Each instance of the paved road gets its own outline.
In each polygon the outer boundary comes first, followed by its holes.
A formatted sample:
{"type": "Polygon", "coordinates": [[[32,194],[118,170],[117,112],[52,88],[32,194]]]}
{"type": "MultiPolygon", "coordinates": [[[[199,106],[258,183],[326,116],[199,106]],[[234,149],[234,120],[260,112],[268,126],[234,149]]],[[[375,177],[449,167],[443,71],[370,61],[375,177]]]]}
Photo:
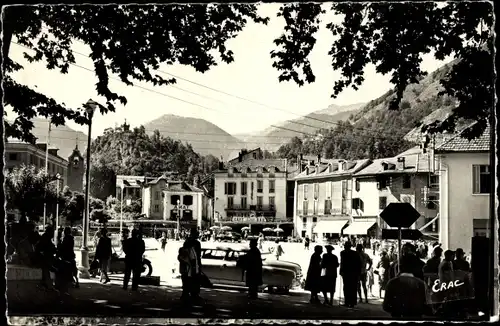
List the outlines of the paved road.
{"type": "Polygon", "coordinates": [[[387,314],[380,309],[380,305],[370,304],[363,304],[353,309],[349,309],[336,305],[332,307],[320,305],[313,305],[308,302],[309,296],[305,293],[292,293],[288,295],[281,295],[261,294],[257,301],[249,302],[245,293],[236,290],[218,289],[202,289],[201,295],[206,302],[201,305],[189,308],[183,307],[179,300],[181,289],[177,286],[141,286],[139,292],[121,290],[121,275],[112,276],[112,282],[104,285],[93,280],[89,281],[83,279],[80,289],[70,289],[71,296],[62,302],[58,299],[56,295],[39,289],[35,286],[23,291],[16,291],[15,286],[9,286],[8,291],[9,315],[58,315],[103,316],[122,315],[140,317],[175,318],[197,317],[212,318],[268,318],[285,319],[289,318],[308,319],[329,319],[337,317],[354,318],[375,318],[386,319],[387,314]]]}

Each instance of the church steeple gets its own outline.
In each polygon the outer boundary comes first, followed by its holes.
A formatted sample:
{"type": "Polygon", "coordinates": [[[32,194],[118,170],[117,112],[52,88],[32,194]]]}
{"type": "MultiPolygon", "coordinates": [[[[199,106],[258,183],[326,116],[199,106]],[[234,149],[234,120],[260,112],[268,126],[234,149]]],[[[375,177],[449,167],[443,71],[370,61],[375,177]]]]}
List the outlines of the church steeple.
{"type": "Polygon", "coordinates": [[[75,151],[79,151],[78,146],[78,139],[79,141],[78,137],[78,135],[79,137],[78,132],[76,132],[76,140],[75,147],[75,151]]]}

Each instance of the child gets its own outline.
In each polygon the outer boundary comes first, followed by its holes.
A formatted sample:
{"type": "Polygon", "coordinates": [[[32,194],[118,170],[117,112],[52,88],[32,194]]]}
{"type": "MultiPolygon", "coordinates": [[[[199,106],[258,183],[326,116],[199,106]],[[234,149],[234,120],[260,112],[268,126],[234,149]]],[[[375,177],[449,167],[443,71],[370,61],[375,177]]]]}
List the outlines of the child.
{"type": "Polygon", "coordinates": [[[161,244],[161,248],[165,253],[165,249],[167,242],[167,236],[165,232],[164,233],[163,231],[162,236],[160,240],[161,244]]]}
{"type": "Polygon", "coordinates": [[[369,294],[372,297],[374,297],[372,290],[374,283],[374,276],[373,267],[371,267],[367,272],[367,286],[369,294]]]}

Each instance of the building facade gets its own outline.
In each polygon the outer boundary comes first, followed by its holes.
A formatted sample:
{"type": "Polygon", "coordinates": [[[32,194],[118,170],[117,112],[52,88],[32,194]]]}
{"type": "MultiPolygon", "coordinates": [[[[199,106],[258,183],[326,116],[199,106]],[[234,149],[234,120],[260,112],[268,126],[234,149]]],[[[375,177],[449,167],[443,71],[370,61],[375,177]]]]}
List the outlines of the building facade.
{"type": "Polygon", "coordinates": [[[352,213],[351,209],[352,174],[367,166],[371,162],[368,160],[350,161],[340,160],[322,160],[320,158],[313,164],[310,163],[305,166],[303,171],[295,178],[295,203],[294,224],[295,235],[301,237],[309,236],[313,239],[332,238],[337,238],[341,235],[344,228],[350,221],[352,213]]]}
{"type": "Polygon", "coordinates": [[[123,196],[124,200],[128,199],[133,200],[137,200],[143,198],[143,186],[149,182],[154,181],[156,178],[140,176],[116,175],[116,191],[115,195],[118,200],[121,200],[121,193],[123,187],[123,196]]]}
{"type": "MultiPolygon", "coordinates": [[[[237,227],[252,224],[261,225],[272,224],[279,224],[282,229],[289,223],[291,233],[292,222],[286,218],[287,184],[287,162],[283,159],[274,159],[258,160],[251,157],[244,160],[233,162],[226,167],[220,166],[219,170],[214,172],[214,209],[215,217],[220,224],[233,225],[237,227]]],[[[259,226],[253,229],[258,232],[259,226]]]]}
{"type": "Polygon", "coordinates": [[[203,217],[204,207],[208,204],[203,191],[183,181],[173,181],[163,176],[145,184],[143,188],[142,199],[142,213],[149,219],[162,221],[166,224],[170,223],[175,225],[179,219],[181,225],[186,228],[195,227],[204,227],[203,222],[207,219],[203,217]]]}
{"type": "Polygon", "coordinates": [[[377,237],[381,237],[381,229],[391,229],[378,215],[391,203],[406,202],[411,204],[421,215],[411,228],[420,230],[431,238],[438,239],[438,228],[437,215],[439,211],[439,195],[438,188],[439,184],[438,177],[434,172],[432,163],[433,157],[429,154],[424,154],[418,146],[395,157],[374,160],[371,164],[354,175],[353,200],[353,219],[370,218],[376,219],[377,225],[377,237]]]}
{"type": "MultiPolygon", "coordinates": [[[[455,250],[460,247],[467,253],[471,253],[471,240],[473,236],[482,236],[489,237],[489,231],[491,227],[497,228],[498,226],[490,225],[489,212],[491,190],[495,189],[490,172],[490,163],[489,159],[490,153],[489,127],[481,137],[471,141],[465,139],[458,135],[444,143],[436,149],[436,160],[440,175],[440,194],[441,200],[439,224],[440,228],[439,237],[444,248],[455,250]]],[[[498,241],[495,241],[497,247],[495,252],[498,252],[498,241]]]]}
{"type": "MultiPolygon", "coordinates": [[[[9,139],[5,144],[5,168],[9,171],[24,164],[27,166],[33,165],[38,169],[45,169],[46,149],[47,144],[43,143],[32,144],[13,139],[9,139]]],[[[58,149],[49,147],[48,154],[48,161],[47,166],[49,175],[55,175],[59,173],[61,177],[60,185],[61,189],[68,184],[68,168],[69,162],[58,155],[58,149]]],[[[80,180],[83,184],[83,179],[80,180]]]]}

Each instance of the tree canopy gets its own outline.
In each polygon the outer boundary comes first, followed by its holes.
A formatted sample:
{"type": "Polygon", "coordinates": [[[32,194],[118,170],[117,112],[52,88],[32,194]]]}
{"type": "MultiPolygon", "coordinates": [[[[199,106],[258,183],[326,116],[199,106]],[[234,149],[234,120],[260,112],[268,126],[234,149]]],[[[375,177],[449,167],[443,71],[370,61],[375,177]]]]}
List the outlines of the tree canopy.
{"type": "MultiPolygon", "coordinates": [[[[480,135],[487,125],[493,103],[493,12],[492,2],[394,2],[332,3],[330,17],[342,17],[340,22],[325,22],[321,5],[313,3],[297,3],[283,4],[277,15],[285,20],[285,32],[275,40],[277,48],[271,53],[280,81],[293,81],[299,85],[314,82],[316,78],[308,58],[316,43],[315,34],[324,22],[335,38],[329,53],[332,59],[332,70],[340,70],[342,77],[334,83],[332,97],[337,97],[347,86],[356,89],[363,84],[365,67],[372,63],[380,74],[390,74],[395,93],[387,108],[398,111],[405,88],[425,74],[421,67],[422,55],[432,52],[438,60],[450,56],[460,60],[442,80],[443,92],[458,100],[452,116],[425,127],[431,132],[452,131],[461,119],[471,119],[478,122],[465,135],[470,138],[480,135]]],[[[11,37],[15,37],[18,43],[35,51],[35,55],[24,54],[29,61],[46,60],[48,69],[57,69],[65,74],[75,61],[71,45],[75,39],[89,46],[97,80],[96,92],[106,100],[100,107],[101,112],[115,111],[116,103],[126,104],[126,98],[109,88],[110,74],[116,74],[127,85],[133,84],[133,80],[144,81],[156,85],[175,84],[175,78],[163,78],[155,72],[162,64],[172,65],[179,64],[191,66],[204,73],[219,62],[231,63],[234,59],[233,52],[225,46],[227,41],[237,36],[250,20],[259,23],[267,23],[268,19],[257,15],[257,4],[218,4],[182,5],[57,6],[13,6],[5,9],[3,24],[6,44],[10,45],[11,37]]],[[[88,122],[82,110],[69,107],[11,79],[7,73],[24,68],[9,58],[7,45],[3,52],[7,74],[4,80],[5,104],[10,105],[19,116],[12,123],[6,122],[6,135],[33,142],[31,117],[39,116],[49,117],[57,126],[69,119],[81,124],[88,122]]]]}
{"type": "MultiPolygon", "coordinates": [[[[436,121],[422,128],[430,132],[454,131],[456,124],[462,120],[476,120],[476,124],[465,131],[464,136],[471,139],[480,136],[488,124],[494,102],[494,54],[493,7],[491,2],[470,1],[458,2],[393,2],[331,3],[332,14],[341,16],[341,22],[327,22],[326,26],[335,37],[329,53],[332,59],[332,69],[341,71],[341,78],[334,83],[332,97],[336,98],[347,86],[357,90],[364,82],[364,72],[368,64],[373,64],[377,72],[383,74],[390,74],[395,93],[388,106],[389,110],[399,110],[404,91],[409,84],[415,83],[427,73],[421,69],[422,55],[433,52],[435,58],[441,60],[449,56],[459,60],[442,79],[443,93],[457,99],[458,103],[450,116],[442,121],[436,121]]],[[[292,3],[282,5],[278,15],[284,17],[286,22],[285,31],[275,42],[278,48],[270,54],[275,60],[273,66],[280,72],[279,81],[292,80],[299,85],[315,82],[315,76],[308,58],[316,42],[314,35],[323,21],[321,4],[307,3],[292,3]]]]}
{"type": "Polygon", "coordinates": [[[47,69],[57,69],[62,73],[67,73],[75,59],[71,46],[74,41],[79,41],[89,46],[97,80],[96,87],[97,94],[105,98],[105,105],[99,106],[102,113],[114,111],[116,102],[127,104],[126,97],[109,89],[110,73],[116,74],[126,85],[132,85],[134,80],[143,81],[157,85],[167,85],[175,82],[174,78],[163,78],[155,72],[162,64],[172,65],[179,64],[191,66],[200,72],[205,72],[220,62],[230,63],[234,60],[233,52],[226,47],[226,42],[236,36],[246,25],[249,20],[259,23],[267,23],[268,19],[258,16],[256,5],[248,4],[180,4],[176,5],[105,5],[101,6],[89,5],[73,6],[67,5],[11,6],[4,9],[3,26],[6,46],[3,53],[7,75],[4,79],[5,104],[10,105],[19,116],[12,123],[6,122],[7,137],[14,137],[32,142],[36,141],[31,132],[33,125],[30,119],[36,116],[48,117],[56,125],[63,125],[67,119],[83,124],[88,122],[82,110],[68,107],[12,79],[7,73],[23,69],[21,65],[9,59],[9,47],[13,36],[18,43],[35,51],[35,55],[23,54],[30,62],[46,59],[47,69]]]}

